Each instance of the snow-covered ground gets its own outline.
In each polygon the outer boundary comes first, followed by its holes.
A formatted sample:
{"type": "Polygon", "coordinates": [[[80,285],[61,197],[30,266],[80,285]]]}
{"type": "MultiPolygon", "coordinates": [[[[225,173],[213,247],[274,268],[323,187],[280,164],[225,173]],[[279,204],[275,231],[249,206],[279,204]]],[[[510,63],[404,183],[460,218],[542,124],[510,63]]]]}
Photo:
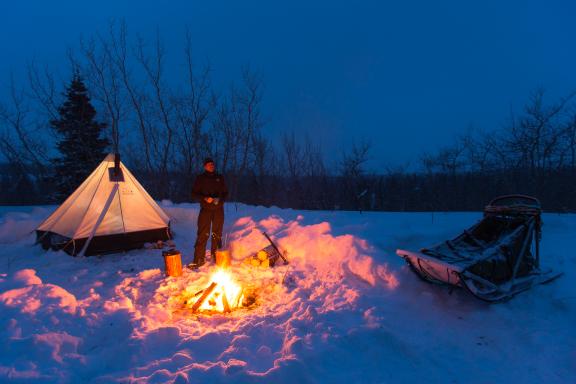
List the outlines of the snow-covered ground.
{"type": "MultiPolygon", "coordinates": [[[[101,257],[73,258],[61,252],[45,252],[34,244],[33,230],[55,207],[0,207],[0,382],[80,382],[221,383],[227,382],[306,383],[389,383],[425,382],[430,383],[576,383],[576,215],[544,214],[543,263],[565,272],[562,278],[519,295],[509,302],[491,305],[477,300],[460,290],[452,291],[420,281],[395,254],[396,248],[417,249],[454,236],[482,217],[480,213],[378,213],[294,211],[228,204],[225,231],[234,257],[232,272],[240,282],[259,291],[257,307],[209,316],[181,312],[181,293],[207,285],[213,268],[205,266],[199,273],[186,270],[182,278],[164,278],[161,250],[151,249],[101,257]],[[269,231],[288,253],[290,265],[265,270],[240,265],[242,258],[268,244],[258,230],[269,231]]],[[[184,262],[191,262],[197,215],[197,205],[162,203],[173,220],[176,245],[183,253],[184,262]]]]}

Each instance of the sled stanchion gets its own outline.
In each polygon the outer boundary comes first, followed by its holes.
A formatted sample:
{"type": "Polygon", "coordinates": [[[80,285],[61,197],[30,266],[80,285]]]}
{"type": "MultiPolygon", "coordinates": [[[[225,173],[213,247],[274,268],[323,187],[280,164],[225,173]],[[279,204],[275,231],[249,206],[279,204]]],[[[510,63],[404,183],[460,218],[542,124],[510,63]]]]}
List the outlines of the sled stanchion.
{"type": "Polygon", "coordinates": [[[520,265],[523,260],[525,254],[532,239],[533,231],[534,227],[534,223],[533,219],[532,219],[528,228],[526,232],[526,238],[523,244],[520,254],[517,259],[515,264],[514,267],[512,275],[512,282],[516,278],[519,268],[520,265]]]}

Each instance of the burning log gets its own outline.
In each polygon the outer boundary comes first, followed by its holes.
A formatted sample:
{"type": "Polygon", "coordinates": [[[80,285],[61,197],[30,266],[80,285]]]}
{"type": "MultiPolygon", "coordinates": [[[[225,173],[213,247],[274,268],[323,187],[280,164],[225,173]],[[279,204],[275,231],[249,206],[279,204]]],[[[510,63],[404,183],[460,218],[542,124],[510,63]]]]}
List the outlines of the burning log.
{"type": "Polygon", "coordinates": [[[224,310],[224,312],[228,313],[229,312],[231,311],[230,306],[227,299],[227,298],[225,291],[222,295],[222,302],[224,310]]]}
{"type": "Polygon", "coordinates": [[[183,303],[193,312],[215,313],[217,312],[224,313],[228,313],[237,308],[243,306],[243,288],[235,282],[229,271],[219,268],[211,277],[211,282],[208,287],[197,292],[183,303]],[[193,302],[195,303],[188,307],[193,302]],[[196,300],[199,295],[201,296],[196,300]]]}
{"type": "Polygon", "coordinates": [[[203,303],[209,296],[218,284],[214,282],[212,282],[209,287],[205,289],[203,294],[202,295],[191,308],[193,312],[197,311],[203,303]]]}

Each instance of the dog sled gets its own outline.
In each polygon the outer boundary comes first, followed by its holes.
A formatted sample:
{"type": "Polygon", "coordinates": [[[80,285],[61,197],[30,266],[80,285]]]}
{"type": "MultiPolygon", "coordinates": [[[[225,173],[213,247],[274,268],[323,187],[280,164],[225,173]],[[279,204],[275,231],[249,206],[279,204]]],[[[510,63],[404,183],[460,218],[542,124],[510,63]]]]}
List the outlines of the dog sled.
{"type": "Polygon", "coordinates": [[[434,283],[463,287],[479,299],[491,302],[503,301],[538,284],[549,282],[562,274],[540,269],[540,250],[539,245],[542,231],[541,208],[540,202],[536,198],[520,195],[500,196],[493,200],[485,207],[483,219],[455,238],[429,248],[425,248],[417,252],[398,249],[397,254],[405,259],[416,274],[425,280],[434,283]]]}

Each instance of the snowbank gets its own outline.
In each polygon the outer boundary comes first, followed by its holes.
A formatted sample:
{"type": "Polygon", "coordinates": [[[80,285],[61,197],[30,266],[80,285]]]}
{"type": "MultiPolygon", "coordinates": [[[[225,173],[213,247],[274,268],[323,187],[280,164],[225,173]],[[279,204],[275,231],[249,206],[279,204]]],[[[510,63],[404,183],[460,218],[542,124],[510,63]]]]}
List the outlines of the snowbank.
{"type": "MultiPolygon", "coordinates": [[[[226,239],[233,257],[232,276],[258,293],[257,305],[227,314],[199,315],[183,311],[182,293],[199,289],[209,284],[213,267],[206,266],[196,273],[186,269],[182,278],[165,278],[160,250],[142,250],[102,257],[74,258],[62,253],[46,252],[33,246],[34,236],[30,232],[50,212],[50,208],[0,209],[0,355],[0,381],[29,382],[133,382],[137,383],[242,382],[503,382],[513,380],[524,382],[568,382],[576,380],[576,299],[573,283],[576,262],[571,253],[576,215],[546,215],[542,252],[546,261],[566,271],[566,276],[550,285],[541,286],[504,304],[486,305],[457,290],[453,292],[419,281],[393,252],[399,247],[417,249],[453,235],[479,218],[479,214],[405,214],[333,212],[308,212],[229,205],[226,214],[226,239]],[[248,267],[241,260],[269,244],[260,231],[272,234],[291,262],[271,269],[248,267]]],[[[195,237],[197,205],[161,203],[173,220],[177,246],[183,253],[184,263],[191,262],[195,237]]]]}

